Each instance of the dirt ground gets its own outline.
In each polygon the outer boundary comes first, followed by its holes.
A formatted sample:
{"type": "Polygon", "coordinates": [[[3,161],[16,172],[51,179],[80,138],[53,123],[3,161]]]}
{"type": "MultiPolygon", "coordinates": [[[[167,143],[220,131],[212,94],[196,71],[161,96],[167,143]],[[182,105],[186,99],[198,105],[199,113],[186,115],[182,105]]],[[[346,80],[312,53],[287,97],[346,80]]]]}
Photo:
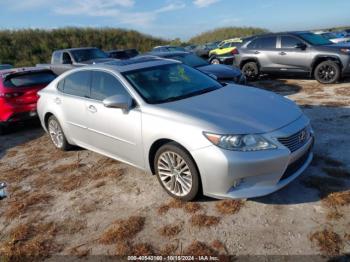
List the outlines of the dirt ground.
{"type": "Polygon", "coordinates": [[[24,255],[48,258],[58,254],[79,257],[90,255],[148,255],[152,254],[231,255],[321,255],[336,256],[350,253],[350,80],[334,85],[322,85],[313,80],[265,79],[251,84],[278,93],[296,101],[310,118],[316,135],[315,158],[312,164],[300,177],[283,189],[269,196],[241,201],[220,201],[203,197],[196,202],[187,204],[174,201],[162,190],[155,177],[124,164],[83,149],[76,149],[69,152],[56,151],[48,137],[38,125],[26,125],[10,134],[0,137],[0,180],[8,183],[9,197],[0,201],[0,255],[16,260],[24,255]]]}

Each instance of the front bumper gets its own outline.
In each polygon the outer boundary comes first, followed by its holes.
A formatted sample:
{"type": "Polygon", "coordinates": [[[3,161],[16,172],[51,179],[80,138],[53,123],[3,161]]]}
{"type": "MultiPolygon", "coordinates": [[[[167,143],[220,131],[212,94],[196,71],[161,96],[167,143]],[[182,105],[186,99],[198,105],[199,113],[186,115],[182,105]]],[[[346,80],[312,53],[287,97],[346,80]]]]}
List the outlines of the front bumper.
{"type": "Polygon", "coordinates": [[[228,198],[249,198],[261,196],[269,194],[278,190],[285,186],[301,174],[309,165],[313,157],[312,150],[314,139],[313,134],[302,147],[293,152],[273,138],[284,136],[300,130],[309,124],[306,117],[302,117],[288,126],[268,134],[264,135],[275,143],[278,147],[278,149],[252,152],[238,152],[220,149],[214,145],[191,152],[192,155],[197,164],[201,176],[204,195],[221,199],[228,198]]]}

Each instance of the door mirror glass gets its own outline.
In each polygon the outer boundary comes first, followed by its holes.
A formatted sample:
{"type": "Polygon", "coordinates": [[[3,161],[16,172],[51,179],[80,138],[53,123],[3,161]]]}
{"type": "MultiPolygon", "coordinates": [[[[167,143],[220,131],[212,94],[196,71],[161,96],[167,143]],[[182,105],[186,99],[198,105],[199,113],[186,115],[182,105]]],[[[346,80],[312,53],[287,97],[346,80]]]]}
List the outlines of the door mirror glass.
{"type": "Polygon", "coordinates": [[[132,106],[132,104],[133,102],[131,97],[123,95],[114,95],[116,96],[111,96],[106,98],[103,100],[103,104],[105,107],[112,108],[119,108],[125,110],[129,110],[132,106]]]}
{"type": "Polygon", "coordinates": [[[295,48],[299,49],[304,50],[307,48],[306,44],[299,42],[301,43],[297,43],[295,47],[295,48]]]}

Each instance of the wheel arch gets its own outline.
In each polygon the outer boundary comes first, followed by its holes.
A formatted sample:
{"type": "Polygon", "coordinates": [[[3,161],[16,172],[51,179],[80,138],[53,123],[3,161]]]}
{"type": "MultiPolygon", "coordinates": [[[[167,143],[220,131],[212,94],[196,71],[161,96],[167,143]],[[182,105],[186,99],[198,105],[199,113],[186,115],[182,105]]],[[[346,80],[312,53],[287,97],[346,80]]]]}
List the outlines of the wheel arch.
{"type": "Polygon", "coordinates": [[[340,58],[338,56],[326,55],[320,55],[316,57],[315,57],[312,63],[311,68],[310,76],[313,76],[316,68],[319,64],[325,61],[333,61],[339,64],[340,68],[340,71],[342,71],[343,67],[343,65],[340,58]]]}
{"type": "Polygon", "coordinates": [[[248,63],[251,62],[255,62],[257,65],[259,69],[259,71],[261,67],[259,62],[257,58],[249,57],[250,58],[246,58],[241,61],[239,65],[239,67],[242,71],[243,66],[248,63]]]}
{"type": "Polygon", "coordinates": [[[54,115],[52,112],[46,112],[44,116],[44,124],[46,129],[48,129],[48,121],[50,117],[54,115]]]}

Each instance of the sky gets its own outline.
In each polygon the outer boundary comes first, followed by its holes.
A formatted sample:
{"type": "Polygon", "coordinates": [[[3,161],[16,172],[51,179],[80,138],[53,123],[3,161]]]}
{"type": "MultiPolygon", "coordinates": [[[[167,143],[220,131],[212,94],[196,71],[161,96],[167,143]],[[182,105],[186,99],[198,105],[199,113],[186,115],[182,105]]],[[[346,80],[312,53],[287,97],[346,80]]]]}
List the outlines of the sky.
{"type": "Polygon", "coordinates": [[[24,0],[20,1],[6,0],[0,0],[0,29],[10,29],[33,28],[51,29],[70,26],[79,27],[106,27],[132,29],[148,34],[169,39],[179,38],[186,40],[202,32],[219,27],[234,26],[249,26],[266,28],[273,31],[318,29],[328,27],[350,25],[350,0],[248,0],[120,0],[24,0]]]}

